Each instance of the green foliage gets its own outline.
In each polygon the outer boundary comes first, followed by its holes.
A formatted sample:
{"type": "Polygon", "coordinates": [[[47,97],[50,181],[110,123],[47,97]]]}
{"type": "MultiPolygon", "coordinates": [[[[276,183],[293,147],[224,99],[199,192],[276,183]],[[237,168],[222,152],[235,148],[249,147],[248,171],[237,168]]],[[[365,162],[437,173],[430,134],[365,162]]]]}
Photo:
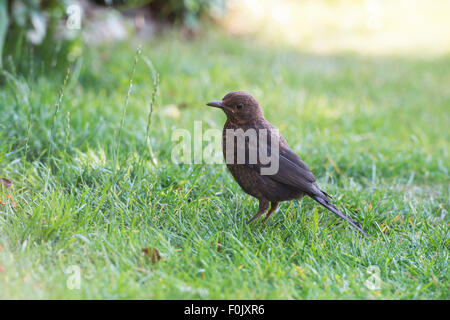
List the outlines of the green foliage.
{"type": "Polygon", "coordinates": [[[2,67],[2,57],[4,42],[8,26],[9,20],[7,10],[7,5],[6,0],[0,0],[0,70],[2,67]]]}
{"type": "Polygon", "coordinates": [[[69,37],[65,33],[64,26],[66,15],[65,10],[68,2],[53,0],[49,1],[39,0],[25,1],[19,0],[1,1],[0,8],[0,16],[6,15],[6,24],[0,24],[0,50],[3,44],[2,60],[4,68],[13,73],[17,73],[28,75],[45,71],[49,72],[56,67],[64,69],[80,55],[81,47],[81,37],[75,32],[69,37]],[[6,37],[2,37],[2,30],[5,30],[6,37]]]}
{"type": "Polygon", "coordinates": [[[212,8],[224,12],[226,0],[102,0],[106,4],[110,4],[125,7],[140,7],[146,5],[150,8],[154,17],[165,22],[168,21],[177,24],[182,24],[192,29],[198,28],[199,20],[205,15],[209,13],[212,8]]]}

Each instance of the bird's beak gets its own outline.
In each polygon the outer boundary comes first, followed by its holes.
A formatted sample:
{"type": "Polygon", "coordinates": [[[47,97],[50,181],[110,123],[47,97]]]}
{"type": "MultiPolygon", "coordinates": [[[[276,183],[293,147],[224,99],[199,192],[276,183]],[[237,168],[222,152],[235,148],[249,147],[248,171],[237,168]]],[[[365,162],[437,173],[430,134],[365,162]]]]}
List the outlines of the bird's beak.
{"type": "Polygon", "coordinates": [[[215,107],[219,108],[223,108],[224,107],[222,103],[222,101],[213,101],[206,104],[209,106],[215,107]]]}

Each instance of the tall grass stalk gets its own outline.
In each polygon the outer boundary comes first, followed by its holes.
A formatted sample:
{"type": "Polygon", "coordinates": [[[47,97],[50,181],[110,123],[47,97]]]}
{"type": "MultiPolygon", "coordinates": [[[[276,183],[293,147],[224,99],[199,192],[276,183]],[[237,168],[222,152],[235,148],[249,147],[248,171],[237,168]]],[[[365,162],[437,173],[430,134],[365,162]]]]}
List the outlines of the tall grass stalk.
{"type": "Polygon", "coordinates": [[[146,64],[149,68],[151,72],[153,83],[153,88],[150,100],[148,102],[149,111],[148,114],[146,128],[146,133],[145,137],[146,143],[146,147],[148,151],[151,161],[155,166],[156,162],[150,141],[150,129],[153,110],[157,96],[160,90],[160,83],[159,74],[153,65],[150,59],[144,56],[143,59],[146,64]]]}
{"type": "Polygon", "coordinates": [[[68,68],[66,72],[66,76],[65,77],[62,85],[59,90],[58,97],[54,107],[54,111],[52,123],[50,131],[49,142],[49,150],[47,159],[47,163],[48,163],[52,154],[54,141],[53,140],[54,130],[56,122],[57,115],[59,111],[64,94],[64,90],[66,86],[70,73],[70,68],[68,68]]]}
{"type": "MultiPolygon", "coordinates": [[[[131,95],[131,91],[133,87],[133,80],[135,73],[137,64],[142,51],[140,45],[136,50],[135,59],[130,76],[129,81],[128,89],[123,110],[119,129],[117,133],[117,143],[116,143],[114,152],[113,157],[114,157],[113,162],[113,172],[116,173],[117,162],[118,154],[120,148],[122,132],[124,126],[127,108],[129,103],[129,99],[131,95]]],[[[116,141],[116,139],[113,140],[116,141]]]]}

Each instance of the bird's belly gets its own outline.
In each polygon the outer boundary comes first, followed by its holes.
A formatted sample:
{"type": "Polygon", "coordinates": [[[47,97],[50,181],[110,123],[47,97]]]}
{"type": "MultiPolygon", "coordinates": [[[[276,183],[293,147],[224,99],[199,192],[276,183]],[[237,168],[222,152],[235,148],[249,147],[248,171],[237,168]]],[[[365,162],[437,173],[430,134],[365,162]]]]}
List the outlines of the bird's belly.
{"type": "Polygon", "coordinates": [[[296,199],[300,199],[304,194],[298,190],[273,180],[266,176],[261,176],[259,173],[245,165],[233,164],[226,164],[229,170],[235,179],[244,191],[254,197],[261,199],[266,199],[275,202],[291,200],[296,199]]]}
{"type": "Polygon", "coordinates": [[[228,169],[242,189],[247,193],[259,199],[265,198],[260,189],[258,185],[258,178],[259,174],[253,170],[244,165],[240,164],[227,164],[228,169]]]}

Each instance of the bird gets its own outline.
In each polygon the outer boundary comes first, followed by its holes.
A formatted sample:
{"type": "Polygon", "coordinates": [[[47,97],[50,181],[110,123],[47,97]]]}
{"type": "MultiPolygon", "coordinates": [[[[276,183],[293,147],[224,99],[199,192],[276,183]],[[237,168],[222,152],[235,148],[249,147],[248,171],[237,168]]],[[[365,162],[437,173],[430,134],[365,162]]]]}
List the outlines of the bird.
{"type": "Polygon", "coordinates": [[[266,213],[263,223],[276,211],[280,202],[298,200],[308,196],[367,236],[367,232],[363,230],[361,224],[342,212],[331,202],[332,198],[318,186],[315,177],[309,168],[289,146],[286,140],[272,124],[265,119],[263,110],[257,100],[248,93],[241,91],[234,91],[227,94],[220,100],[209,102],[207,106],[222,109],[227,118],[222,133],[222,144],[223,154],[228,169],[236,181],[246,193],[259,200],[259,210],[246,224],[250,223],[266,213]],[[271,164],[278,164],[275,172],[263,174],[263,170],[269,171],[271,164]],[[261,154],[269,156],[270,162],[262,162],[261,154]],[[244,133],[243,140],[239,144],[237,132],[244,133]],[[262,132],[266,133],[266,140],[262,142],[264,136],[262,132]],[[256,143],[252,138],[252,134],[257,138],[256,143]],[[257,155],[255,160],[252,156],[257,155]]]}

